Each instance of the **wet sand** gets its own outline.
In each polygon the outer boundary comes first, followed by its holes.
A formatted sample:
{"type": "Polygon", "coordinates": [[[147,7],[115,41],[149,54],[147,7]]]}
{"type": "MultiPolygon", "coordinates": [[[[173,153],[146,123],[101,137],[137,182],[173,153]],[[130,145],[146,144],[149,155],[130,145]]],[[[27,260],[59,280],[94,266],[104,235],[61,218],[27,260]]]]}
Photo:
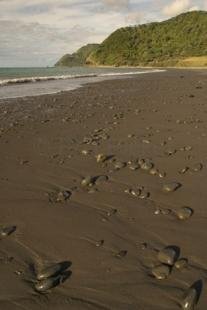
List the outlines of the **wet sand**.
{"type": "Polygon", "coordinates": [[[170,70],[164,73],[141,75],[128,79],[108,81],[87,85],[79,89],[54,95],[5,100],[0,102],[0,239],[0,309],[8,310],[27,309],[32,310],[41,309],[64,310],[68,309],[159,310],[171,310],[182,309],[181,305],[189,288],[194,285],[197,302],[195,309],[206,310],[207,298],[207,211],[206,207],[207,195],[206,187],[207,167],[207,71],[170,70]],[[37,288],[42,284],[37,279],[41,270],[45,267],[63,261],[66,267],[48,277],[45,283],[52,287],[40,293],[37,288]],[[172,262],[165,261],[165,246],[176,254],[172,262]],[[160,267],[165,269],[164,279],[155,278],[160,267]],[[185,258],[186,263],[180,270],[176,264],[180,258],[185,258]],[[189,216],[182,218],[184,205],[189,216]]]}

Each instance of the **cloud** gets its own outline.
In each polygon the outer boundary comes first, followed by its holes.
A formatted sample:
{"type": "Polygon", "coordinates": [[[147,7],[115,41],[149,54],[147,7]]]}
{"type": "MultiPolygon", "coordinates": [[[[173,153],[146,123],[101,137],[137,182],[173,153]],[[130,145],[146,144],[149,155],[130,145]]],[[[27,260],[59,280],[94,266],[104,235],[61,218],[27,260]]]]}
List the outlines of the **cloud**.
{"type": "Polygon", "coordinates": [[[133,12],[129,12],[126,16],[126,23],[132,25],[136,24],[140,24],[144,17],[142,12],[132,11],[133,12]]]}
{"type": "Polygon", "coordinates": [[[34,64],[37,66],[53,65],[57,60],[61,56],[65,53],[71,52],[79,47],[81,41],[84,44],[101,39],[96,34],[94,30],[86,27],[82,27],[77,25],[71,28],[69,31],[49,26],[41,25],[37,23],[33,23],[27,24],[20,22],[8,20],[0,21],[0,40],[1,44],[0,53],[0,67],[7,66],[31,66],[34,64]]]}
{"type": "Polygon", "coordinates": [[[111,8],[115,9],[119,9],[128,8],[129,4],[129,0],[102,0],[103,4],[111,8]]]}
{"type": "Polygon", "coordinates": [[[59,57],[66,53],[71,53],[83,45],[89,43],[100,43],[111,33],[118,28],[136,24],[166,19],[166,16],[175,15],[183,11],[197,8],[202,9],[207,8],[207,0],[179,0],[172,2],[174,0],[29,0],[0,0],[0,66],[20,66],[24,65],[31,66],[45,66],[54,64],[59,57]]]}
{"type": "Polygon", "coordinates": [[[194,11],[199,10],[199,7],[197,6],[193,6],[189,8],[189,11],[194,11]]]}
{"type": "Polygon", "coordinates": [[[176,0],[171,3],[163,8],[163,11],[164,15],[168,16],[172,16],[177,15],[181,13],[190,9],[191,5],[191,1],[189,0],[176,0]]]}

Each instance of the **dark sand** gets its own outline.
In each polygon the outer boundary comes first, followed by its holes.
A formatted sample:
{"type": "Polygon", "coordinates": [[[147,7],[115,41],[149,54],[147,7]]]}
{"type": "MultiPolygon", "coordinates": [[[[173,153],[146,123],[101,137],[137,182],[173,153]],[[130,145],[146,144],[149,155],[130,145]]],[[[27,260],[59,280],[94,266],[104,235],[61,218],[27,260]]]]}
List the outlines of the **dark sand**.
{"type": "Polygon", "coordinates": [[[117,80],[91,84],[70,92],[33,98],[15,99],[0,102],[0,219],[1,227],[16,225],[16,231],[0,240],[0,310],[42,310],[104,309],[123,310],[173,310],[180,309],[179,304],[185,291],[196,281],[201,284],[198,290],[201,294],[196,309],[201,310],[207,309],[207,166],[207,71],[180,71],[173,70],[165,73],[142,75],[132,79],[117,80]],[[34,289],[36,278],[36,268],[61,261],[70,261],[71,265],[63,283],[43,294],[37,293],[34,289]],[[180,251],[180,257],[188,258],[188,265],[181,271],[173,267],[168,279],[158,280],[151,275],[152,267],[158,265],[157,252],[166,246],[176,246],[180,251]],[[116,171],[112,160],[126,162],[149,157],[160,172],[165,172],[167,177],[154,176],[140,169],[133,171],[127,166],[116,171]],[[107,175],[110,180],[97,182],[91,189],[98,189],[90,194],[90,188],[81,186],[82,177],[89,176],[107,175]],[[179,220],[174,214],[181,206],[188,206],[194,210],[193,216],[185,221],[179,220]],[[72,194],[68,201],[56,203],[48,201],[54,198],[52,193],[68,189],[72,194]],[[135,189],[142,185],[150,194],[150,198],[144,199],[125,193],[125,189],[135,189]],[[161,186],[168,181],[175,181],[183,184],[176,192],[164,193],[161,186]],[[115,156],[103,164],[96,162],[95,156],[100,153],[115,156]],[[183,175],[178,172],[185,167],[189,168],[183,175]],[[88,155],[81,154],[82,150],[91,150],[88,155]],[[99,133],[93,134],[95,129],[100,129],[99,133]],[[202,163],[199,169],[193,166],[202,163]]]}

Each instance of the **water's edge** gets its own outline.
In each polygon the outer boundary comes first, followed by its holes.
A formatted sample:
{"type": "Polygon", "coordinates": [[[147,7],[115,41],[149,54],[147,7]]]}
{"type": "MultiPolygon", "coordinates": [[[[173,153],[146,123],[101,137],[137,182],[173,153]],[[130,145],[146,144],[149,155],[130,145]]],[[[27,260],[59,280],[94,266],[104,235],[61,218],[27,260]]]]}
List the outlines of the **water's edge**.
{"type": "Polygon", "coordinates": [[[156,69],[154,70],[146,70],[138,71],[122,72],[96,73],[87,74],[67,75],[50,76],[32,77],[23,77],[11,79],[0,80],[0,99],[6,99],[23,97],[34,96],[59,93],[60,92],[73,90],[80,87],[85,84],[98,82],[110,79],[115,79],[125,77],[131,77],[136,75],[154,73],[163,72],[167,70],[162,70],[156,69]]]}

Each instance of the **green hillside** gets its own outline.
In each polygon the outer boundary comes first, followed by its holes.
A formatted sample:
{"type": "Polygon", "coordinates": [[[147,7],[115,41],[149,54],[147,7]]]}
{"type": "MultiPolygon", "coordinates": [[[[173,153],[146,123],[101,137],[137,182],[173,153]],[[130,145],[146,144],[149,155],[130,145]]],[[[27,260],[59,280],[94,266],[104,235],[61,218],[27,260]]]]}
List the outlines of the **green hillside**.
{"type": "Polygon", "coordinates": [[[82,47],[76,52],[72,54],[67,54],[62,57],[55,65],[56,66],[70,66],[68,67],[76,66],[80,66],[85,65],[87,57],[96,49],[97,49],[99,45],[97,44],[89,44],[87,45],[82,47]]]}
{"type": "MultiPolygon", "coordinates": [[[[153,23],[119,29],[110,35],[96,50],[91,53],[87,59],[87,63],[94,65],[125,66],[172,66],[180,64],[184,66],[189,64],[189,61],[185,61],[185,59],[193,58],[193,63],[195,66],[201,62],[199,60],[201,56],[207,56],[207,11],[192,11],[194,12],[185,13],[161,23],[153,23]]],[[[205,57],[202,57],[201,64],[207,66],[207,62],[204,61],[205,57]]]]}

